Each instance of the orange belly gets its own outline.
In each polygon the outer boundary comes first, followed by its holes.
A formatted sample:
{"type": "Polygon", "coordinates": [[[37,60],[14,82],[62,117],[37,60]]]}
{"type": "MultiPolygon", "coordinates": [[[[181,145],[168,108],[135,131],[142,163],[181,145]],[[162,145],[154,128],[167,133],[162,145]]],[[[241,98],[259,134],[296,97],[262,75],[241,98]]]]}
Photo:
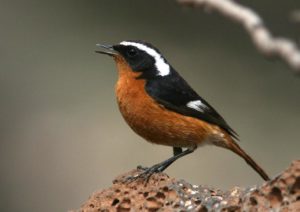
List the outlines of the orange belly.
{"type": "MultiPolygon", "coordinates": [[[[130,127],[138,134],[147,140],[153,143],[171,146],[182,147],[188,147],[202,144],[211,139],[208,139],[214,136],[214,132],[219,133],[220,129],[216,126],[192,117],[188,117],[166,109],[161,105],[157,104],[146,92],[144,88],[145,84],[145,79],[135,79],[140,73],[131,71],[126,62],[122,61],[117,62],[119,73],[119,78],[116,87],[116,94],[119,108],[124,118],[130,127]]],[[[124,60],[121,58],[116,58],[116,60],[124,60]]]]}

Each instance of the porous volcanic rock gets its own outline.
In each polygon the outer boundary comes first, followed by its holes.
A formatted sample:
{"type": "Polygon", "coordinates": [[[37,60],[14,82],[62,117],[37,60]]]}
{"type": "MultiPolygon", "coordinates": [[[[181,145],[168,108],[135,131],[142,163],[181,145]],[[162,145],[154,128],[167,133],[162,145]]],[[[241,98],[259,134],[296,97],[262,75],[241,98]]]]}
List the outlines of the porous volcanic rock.
{"type": "Polygon", "coordinates": [[[85,212],[100,211],[102,212],[115,211],[121,212],[134,211],[199,211],[203,212],[210,211],[285,211],[300,211],[300,159],[292,163],[288,169],[278,176],[260,186],[253,186],[249,188],[245,188],[235,187],[227,191],[221,191],[220,189],[199,185],[193,185],[183,180],[177,180],[168,176],[164,173],[156,173],[146,182],[141,179],[136,180],[129,183],[126,179],[130,176],[134,176],[140,172],[140,170],[133,170],[118,177],[113,181],[113,185],[109,188],[94,193],[82,206],[78,211],[85,212]]]}

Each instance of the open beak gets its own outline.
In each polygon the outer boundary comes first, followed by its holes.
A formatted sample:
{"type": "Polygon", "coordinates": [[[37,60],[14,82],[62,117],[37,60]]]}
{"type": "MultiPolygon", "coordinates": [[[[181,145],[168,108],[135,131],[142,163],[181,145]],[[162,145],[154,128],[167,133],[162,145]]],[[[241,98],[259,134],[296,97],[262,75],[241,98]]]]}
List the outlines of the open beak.
{"type": "Polygon", "coordinates": [[[102,50],[98,50],[94,51],[97,53],[104,54],[111,56],[114,56],[118,54],[114,51],[114,50],[112,45],[106,45],[100,44],[96,44],[97,47],[100,47],[105,49],[104,51],[102,50]]]}

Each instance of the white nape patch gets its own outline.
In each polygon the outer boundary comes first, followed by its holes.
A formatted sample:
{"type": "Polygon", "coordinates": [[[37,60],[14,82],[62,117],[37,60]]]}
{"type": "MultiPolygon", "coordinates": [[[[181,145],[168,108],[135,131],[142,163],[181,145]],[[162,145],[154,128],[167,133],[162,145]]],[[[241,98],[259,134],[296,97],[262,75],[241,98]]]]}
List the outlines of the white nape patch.
{"type": "Polygon", "coordinates": [[[186,104],[187,107],[194,109],[200,112],[204,112],[204,109],[208,107],[204,104],[203,104],[201,100],[193,100],[195,101],[191,101],[186,104]]]}
{"type": "Polygon", "coordinates": [[[169,75],[170,71],[170,67],[165,61],[163,57],[155,50],[145,45],[139,43],[123,41],[123,42],[120,43],[120,45],[129,46],[133,46],[143,51],[144,51],[150,55],[155,59],[155,65],[158,71],[158,75],[161,76],[165,76],[169,75]]]}

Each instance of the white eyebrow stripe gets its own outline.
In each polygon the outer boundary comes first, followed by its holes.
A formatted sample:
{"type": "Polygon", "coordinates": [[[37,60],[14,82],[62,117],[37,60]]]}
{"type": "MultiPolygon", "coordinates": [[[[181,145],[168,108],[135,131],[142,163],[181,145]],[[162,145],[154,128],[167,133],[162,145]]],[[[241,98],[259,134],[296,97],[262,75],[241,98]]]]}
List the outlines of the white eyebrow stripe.
{"type": "Polygon", "coordinates": [[[193,100],[195,101],[191,101],[186,104],[187,107],[194,109],[200,112],[204,112],[204,109],[208,107],[204,104],[203,104],[201,100],[193,100]]]}
{"type": "Polygon", "coordinates": [[[158,52],[151,48],[145,45],[139,43],[124,41],[120,43],[120,45],[129,46],[133,46],[143,51],[144,51],[150,55],[155,59],[155,65],[158,71],[158,75],[162,76],[166,76],[170,74],[170,66],[166,63],[164,59],[158,52]]]}

